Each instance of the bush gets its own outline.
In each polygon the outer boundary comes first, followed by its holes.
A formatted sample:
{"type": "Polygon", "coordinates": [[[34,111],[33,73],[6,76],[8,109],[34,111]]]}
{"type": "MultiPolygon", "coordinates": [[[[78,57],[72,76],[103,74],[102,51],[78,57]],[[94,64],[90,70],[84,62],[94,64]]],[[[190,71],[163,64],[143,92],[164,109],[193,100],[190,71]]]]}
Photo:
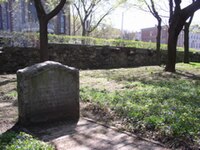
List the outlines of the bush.
{"type": "Polygon", "coordinates": [[[0,149],[3,150],[54,150],[54,147],[36,139],[32,136],[23,132],[18,133],[11,131],[9,132],[7,132],[1,135],[0,136],[0,149]]]}
{"type": "MultiPolygon", "coordinates": [[[[146,49],[150,49],[155,50],[156,48],[156,43],[149,42],[145,42],[132,40],[112,39],[104,39],[89,37],[76,36],[60,35],[50,34],[48,35],[49,41],[49,43],[68,44],[77,44],[96,45],[106,46],[125,47],[132,47],[146,49]]],[[[8,46],[27,47],[38,47],[39,45],[39,33],[35,33],[31,32],[27,33],[19,32],[6,33],[8,32],[1,32],[0,34],[3,38],[4,37],[6,36],[10,38],[4,38],[4,42],[3,40],[4,45],[2,46],[8,46]]],[[[166,50],[167,48],[167,44],[161,44],[161,48],[162,50],[166,50]]],[[[178,48],[179,51],[183,51],[183,48],[179,47],[178,48]]],[[[197,52],[196,50],[192,49],[190,49],[190,51],[197,52]]]]}

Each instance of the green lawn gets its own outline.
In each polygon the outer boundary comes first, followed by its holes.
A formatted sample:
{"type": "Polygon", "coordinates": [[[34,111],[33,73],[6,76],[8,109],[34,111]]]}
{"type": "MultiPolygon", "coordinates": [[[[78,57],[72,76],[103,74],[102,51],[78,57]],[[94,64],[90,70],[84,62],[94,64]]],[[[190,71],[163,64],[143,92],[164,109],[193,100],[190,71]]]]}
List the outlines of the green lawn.
{"type": "MultiPolygon", "coordinates": [[[[91,103],[89,111],[96,111],[94,118],[99,118],[103,121],[121,128],[138,134],[142,136],[158,140],[167,145],[174,148],[181,147],[194,149],[193,148],[199,149],[200,145],[200,63],[181,64],[181,63],[176,65],[177,71],[176,73],[168,73],[163,71],[164,67],[155,66],[143,67],[124,69],[96,70],[80,71],[80,93],[81,101],[86,104],[91,103]]],[[[21,148],[30,149],[38,146],[38,149],[53,149],[53,148],[24,133],[19,133],[7,132],[0,136],[0,149],[13,149],[17,147],[21,150],[21,148]]],[[[6,99],[10,102],[15,104],[17,97],[16,86],[16,82],[9,82],[9,84],[3,85],[1,89],[5,95],[2,95],[2,100],[6,99]]],[[[16,77],[12,76],[11,79],[16,77]]],[[[18,115],[16,114],[14,118],[18,115]]]]}
{"type": "Polygon", "coordinates": [[[18,133],[10,131],[11,132],[7,132],[1,135],[0,136],[0,150],[54,150],[54,147],[45,143],[34,138],[30,135],[27,134],[23,132],[18,133]]]}
{"type": "Polygon", "coordinates": [[[180,146],[180,143],[186,142],[190,145],[200,145],[200,63],[193,63],[189,64],[177,64],[177,73],[169,73],[163,72],[163,67],[143,67],[128,69],[97,70],[91,71],[81,71],[81,101],[90,102],[97,104],[103,108],[108,108],[113,111],[124,120],[127,120],[125,124],[126,128],[130,131],[146,134],[151,134],[151,136],[164,142],[171,141],[171,147],[180,146]]]}

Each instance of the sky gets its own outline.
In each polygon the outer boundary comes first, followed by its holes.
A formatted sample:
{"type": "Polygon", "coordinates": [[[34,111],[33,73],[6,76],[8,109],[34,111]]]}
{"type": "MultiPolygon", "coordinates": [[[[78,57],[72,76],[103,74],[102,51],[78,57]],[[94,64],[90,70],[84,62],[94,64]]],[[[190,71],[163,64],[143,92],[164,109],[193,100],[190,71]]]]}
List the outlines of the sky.
{"type": "MultiPolygon", "coordinates": [[[[132,9],[126,10],[118,9],[110,16],[109,17],[111,23],[115,28],[122,29],[122,17],[123,19],[123,30],[131,31],[136,32],[140,31],[142,28],[155,27],[153,26],[157,25],[157,21],[150,13],[146,12],[136,9],[132,9]]],[[[192,24],[199,24],[200,26],[200,10],[195,13],[192,24]]],[[[164,22],[164,24],[167,24],[168,20],[166,18],[166,20],[162,22],[164,22]]]]}

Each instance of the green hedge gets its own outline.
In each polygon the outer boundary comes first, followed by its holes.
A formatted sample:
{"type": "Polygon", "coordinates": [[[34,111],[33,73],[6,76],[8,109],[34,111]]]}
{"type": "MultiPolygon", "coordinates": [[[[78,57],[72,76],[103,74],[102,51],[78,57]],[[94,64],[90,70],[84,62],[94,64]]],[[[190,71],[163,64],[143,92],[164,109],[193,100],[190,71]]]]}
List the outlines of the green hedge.
{"type": "MultiPolygon", "coordinates": [[[[139,41],[132,40],[112,39],[105,39],[90,37],[76,36],[60,35],[50,34],[48,35],[49,41],[49,43],[69,44],[82,44],[93,45],[108,46],[127,47],[132,47],[146,49],[150,49],[155,50],[156,48],[156,43],[139,41]]],[[[3,46],[31,47],[38,47],[39,45],[39,34],[37,33],[30,33],[14,32],[10,33],[4,32],[0,32],[0,37],[4,37],[3,38],[0,43],[3,43],[3,46]]],[[[162,50],[166,50],[167,48],[167,44],[161,44],[161,48],[162,50]]],[[[183,48],[181,47],[176,48],[180,51],[183,51],[183,48]]],[[[194,49],[190,49],[190,51],[195,52],[197,52],[198,51],[194,49]]]]}

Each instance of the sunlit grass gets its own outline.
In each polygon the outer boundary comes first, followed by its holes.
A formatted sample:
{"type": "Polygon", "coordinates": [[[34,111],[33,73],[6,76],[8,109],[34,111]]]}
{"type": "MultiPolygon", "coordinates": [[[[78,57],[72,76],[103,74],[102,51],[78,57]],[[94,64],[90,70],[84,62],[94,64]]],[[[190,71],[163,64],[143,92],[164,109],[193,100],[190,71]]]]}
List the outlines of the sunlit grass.
{"type": "Polygon", "coordinates": [[[6,96],[14,98],[17,98],[18,93],[16,92],[18,91],[12,91],[8,93],[7,92],[6,96]]]}
{"type": "Polygon", "coordinates": [[[81,85],[81,90],[80,94],[83,101],[88,101],[96,103],[103,107],[108,107],[122,117],[129,120],[129,128],[140,132],[147,131],[159,132],[160,136],[170,137],[184,139],[192,138],[195,142],[199,140],[200,128],[200,63],[192,63],[188,64],[177,64],[177,74],[163,72],[163,67],[142,67],[130,69],[96,70],[98,71],[85,71],[81,72],[81,80],[89,76],[93,80],[103,78],[111,83],[102,87],[100,83],[96,83],[96,86],[90,86],[90,82],[81,85]],[[114,88],[114,91],[110,90],[107,86],[116,86],[119,84],[121,88],[114,88]],[[111,84],[114,82],[117,84],[111,84]]]}

